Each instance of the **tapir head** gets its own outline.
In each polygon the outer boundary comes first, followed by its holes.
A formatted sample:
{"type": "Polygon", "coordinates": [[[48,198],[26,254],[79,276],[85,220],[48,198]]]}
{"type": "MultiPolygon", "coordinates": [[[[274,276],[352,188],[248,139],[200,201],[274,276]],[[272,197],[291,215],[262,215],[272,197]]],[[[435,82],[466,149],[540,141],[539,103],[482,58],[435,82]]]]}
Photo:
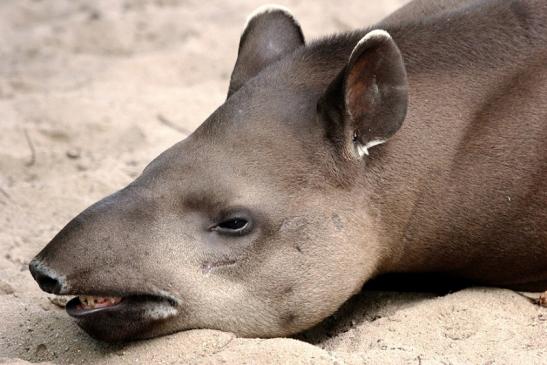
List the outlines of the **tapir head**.
{"type": "Polygon", "coordinates": [[[286,10],[275,8],[252,15],[241,38],[237,62],[232,75],[227,100],[190,136],[161,154],[145,168],[142,174],[125,188],[91,206],[67,224],[32,261],[29,270],[44,291],[77,296],[67,304],[67,311],[90,336],[109,341],[150,337],[186,329],[211,328],[234,332],[243,336],[282,336],[304,330],[331,314],[380,268],[382,253],[377,213],[373,208],[367,168],[368,148],[388,140],[400,127],[407,109],[407,81],[401,54],[391,37],[384,31],[372,31],[362,38],[352,34],[305,46],[301,28],[286,10]]]}

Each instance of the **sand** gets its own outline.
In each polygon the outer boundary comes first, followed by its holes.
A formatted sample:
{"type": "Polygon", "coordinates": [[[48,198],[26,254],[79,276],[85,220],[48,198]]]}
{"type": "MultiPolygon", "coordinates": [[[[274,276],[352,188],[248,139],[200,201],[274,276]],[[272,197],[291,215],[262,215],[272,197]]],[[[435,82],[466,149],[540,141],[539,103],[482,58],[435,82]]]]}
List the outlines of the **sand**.
{"type": "MultiPolygon", "coordinates": [[[[54,363],[158,363],[253,364],[257,363],[348,364],[408,363],[417,364],[547,364],[547,309],[533,305],[526,297],[505,289],[472,288],[441,296],[433,294],[365,291],[322,325],[294,339],[244,339],[221,331],[195,330],[146,341],[114,346],[92,340],[56,305],[40,291],[28,272],[27,263],[69,219],[93,202],[130,182],[152,158],[196,128],[225,98],[230,71],[235,60],[239,36],[247,14],[261,3],[254,1],[224,1],[169,0],[144,1],[0,0],[0,358],[0,362],[19,363],[48,361],[54,363]]],[[[289,1],[281,2],[294,10],[308,39],[328,33],[368,25],[401,5],[405,1],[289,1]]]]}

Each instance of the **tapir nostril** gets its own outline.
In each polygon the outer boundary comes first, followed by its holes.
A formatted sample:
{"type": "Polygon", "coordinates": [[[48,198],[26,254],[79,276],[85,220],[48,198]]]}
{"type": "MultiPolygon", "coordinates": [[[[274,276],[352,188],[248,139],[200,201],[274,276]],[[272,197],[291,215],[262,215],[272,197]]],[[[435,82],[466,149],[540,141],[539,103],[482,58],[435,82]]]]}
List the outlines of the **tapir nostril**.
{"type": "Polygon", "coordinates": [[[62,284],[59,278],[55,277],[55,275],[49,270],[43,264],[36,260],[32,260],[29,265],[29,269],[33,277],[43,291],[55,294],[59,294],[62,288],[62,284]]]}

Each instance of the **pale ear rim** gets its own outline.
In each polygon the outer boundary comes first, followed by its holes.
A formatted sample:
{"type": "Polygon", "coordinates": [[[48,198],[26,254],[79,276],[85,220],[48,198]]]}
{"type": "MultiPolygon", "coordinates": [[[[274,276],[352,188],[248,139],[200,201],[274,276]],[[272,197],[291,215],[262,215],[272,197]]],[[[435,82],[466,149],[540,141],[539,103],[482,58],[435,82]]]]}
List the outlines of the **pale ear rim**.
{"type": "Polygon", "coordinates": [[[385,39],[389,40],[392,39],[391,35],[386,31],[382,29],[376,29],[371,31],[370,31],[364,36],[358,42],[353,49],[351,54],[349,58],[350,61],[354,58],[355,52],[365,43],[375,38],[380,39],[385,39]]]}
{"type": "Polygon", "coordinates": [[[261,15],[278,11],[284,14],[293,21],[294,24],[300,27],[300,24],[290,10],[290,9],[282,5],[271,3],[273,4],[265,4],[257,8],[247,16],[245,24],[243,29],[247,29],[250,22],[255,18],[261,15]]]}

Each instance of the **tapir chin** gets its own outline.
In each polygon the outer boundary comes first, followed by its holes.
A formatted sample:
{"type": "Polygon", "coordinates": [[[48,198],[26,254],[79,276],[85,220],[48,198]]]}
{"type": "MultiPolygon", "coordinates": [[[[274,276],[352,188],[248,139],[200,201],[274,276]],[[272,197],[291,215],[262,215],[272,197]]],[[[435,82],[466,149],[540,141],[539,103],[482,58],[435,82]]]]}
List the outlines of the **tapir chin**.
{"type": "Polygon", "coordinates": [[[547,290],[547,2],[543,0],[513,0],[455,1],[416,0],[368,29],[338,34],[306,44],[299,24],[285,8],[265,7],[250,16],[241,39],[226,101],[190,136],[162,153],[128,186],[96,203],[71,220],[30,263],[30,271],[44,292],[76,296],[65,306],[68,313],[90,336],[107,341],[147,338],[187,329],[208,328],[234,332],[241,336],[273,337],[290,335],[309,328],[333,313],[370,279],[382,273],[440,272],[480,284],[540,292],[547,290]]]}

